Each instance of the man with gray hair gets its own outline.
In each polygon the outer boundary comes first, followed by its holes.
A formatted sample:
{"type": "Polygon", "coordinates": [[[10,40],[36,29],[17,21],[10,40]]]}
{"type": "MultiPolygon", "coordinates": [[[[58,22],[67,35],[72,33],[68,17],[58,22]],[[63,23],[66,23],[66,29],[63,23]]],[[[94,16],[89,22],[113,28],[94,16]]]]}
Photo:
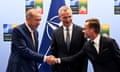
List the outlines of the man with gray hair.
{"type": "MultiPolygon", "coordinates": [[[[52,39],[51,52],[51,54],[58,58],[60,58],[74,55],[75,54],[81,50],[84,44],[84,43],[86,40],[84,37],[84,33],[82,32],[83,28],[76,25],[72,23],[72,11],[70,7],[68,6],[63,6],[59,9],[58,14],[59,12],[59,18],[62,22],[62,26],[54,31],[52,39]]],[[[53,72],[86,72],[87,68],[87,60],[83,55],[83,58],[79,59],[76,61],[68,63],[60,63],[60,59],[59,61],[59,64],[57,64],[53,65],[53,72]]],[[[53,62],[54,64],[54,61],[53,62]]]]}
{"type": "Polygon", "coordinates": [[[38,69],[37,64],[35,63],[40,62],[40,63],[44,61],[50,62],[48,61],[51,60],[53,56],[44,56],[38,53],[38,34],[37,30],[36,30],[40,23],[41,19],[41,17],[40,10],[35,8],[31,8],[33,9],[29,9],[26,13],[26,22],[17,27],[13,29],[12,38],[11,52],[7,68],[6,72],[39,72],[38,69]]]}

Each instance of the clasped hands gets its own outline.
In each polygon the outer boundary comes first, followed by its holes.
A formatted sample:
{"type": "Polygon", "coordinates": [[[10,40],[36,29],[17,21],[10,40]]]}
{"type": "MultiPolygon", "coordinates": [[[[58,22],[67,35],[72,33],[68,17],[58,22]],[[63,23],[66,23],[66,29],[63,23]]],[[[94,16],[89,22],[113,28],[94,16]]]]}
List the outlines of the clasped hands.
{"type": "Polygon", "coordinates": [[[50,65],[59,63],[59,58],[54,57],[53,55],[48,55],[50,56],[46,56],[46,60],[47,64],[49,64],[50,65]]]}

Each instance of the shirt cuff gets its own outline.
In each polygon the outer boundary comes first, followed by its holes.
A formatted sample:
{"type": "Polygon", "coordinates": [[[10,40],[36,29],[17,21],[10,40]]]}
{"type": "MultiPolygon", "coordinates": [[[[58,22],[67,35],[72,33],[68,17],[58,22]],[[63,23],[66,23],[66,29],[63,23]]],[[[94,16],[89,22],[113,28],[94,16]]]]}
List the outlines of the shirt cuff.
{"type": "Polygon", "coordinates": [[[62,59],[58,58],[58,64],[61,64],[61,60],[62,59]]]}
{"type": "Polygon", "coordinates": [[[47,56],[44,56],[43,62],[47,62],[46,61],[47,56]]]}

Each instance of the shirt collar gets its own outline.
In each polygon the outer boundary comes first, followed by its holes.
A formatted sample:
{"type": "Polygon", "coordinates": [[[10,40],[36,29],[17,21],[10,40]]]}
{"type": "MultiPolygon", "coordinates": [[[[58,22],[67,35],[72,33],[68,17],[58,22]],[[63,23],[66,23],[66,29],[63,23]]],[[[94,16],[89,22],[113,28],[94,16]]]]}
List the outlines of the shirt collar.
{"type": "MultiPolygon", "coordinates": [[[[72,24],[68,27],[70,31],[71,29],[72,31],[73,25],[73,24],[72,24]]],[[[67,27],[63,26],[63,29],[66,30],[66,28],[67,27]]]]}
{"type": "Polygon", "coordinates": [[[33,31],[29,26],[27,22],[25,22],[26,27],[27,27],[30,32],[34,32],[33,31]]]}
{"type": "Polygon", "coordinates": [[[100,34],[98,34],[98,36],[93,40],[97,45],[99,42],[100,38],[100,34]]]}

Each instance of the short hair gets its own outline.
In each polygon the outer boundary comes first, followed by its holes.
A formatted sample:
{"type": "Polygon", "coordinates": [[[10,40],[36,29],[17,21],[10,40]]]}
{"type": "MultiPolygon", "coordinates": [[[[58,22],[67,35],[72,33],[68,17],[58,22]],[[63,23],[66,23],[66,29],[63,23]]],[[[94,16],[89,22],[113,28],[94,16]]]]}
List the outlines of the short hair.
{"type": "Polygon", "coordinates": [[[26,17],[33,17],[33,12],[41,13],[39,12],[42,11],[38,8],[29,8],[31,9],[27,10],[26,15],[26,17]]]}
{"type": "Polygon", "coordinates": [[[88,19],[84,22],[88,22],[88,26],[89,28],[93,28],[96,33],[100,33],[100,23],[98,19],[96,18],[90,18],[88,19]]]}
{"type": "Polygon", "coordinates": [[[64,11],[70,10],[72,14],[72,8],[71,10],[70,6],[61,6],[58,11],[59,14],[59,16],[61,12],[64,11]]]}

